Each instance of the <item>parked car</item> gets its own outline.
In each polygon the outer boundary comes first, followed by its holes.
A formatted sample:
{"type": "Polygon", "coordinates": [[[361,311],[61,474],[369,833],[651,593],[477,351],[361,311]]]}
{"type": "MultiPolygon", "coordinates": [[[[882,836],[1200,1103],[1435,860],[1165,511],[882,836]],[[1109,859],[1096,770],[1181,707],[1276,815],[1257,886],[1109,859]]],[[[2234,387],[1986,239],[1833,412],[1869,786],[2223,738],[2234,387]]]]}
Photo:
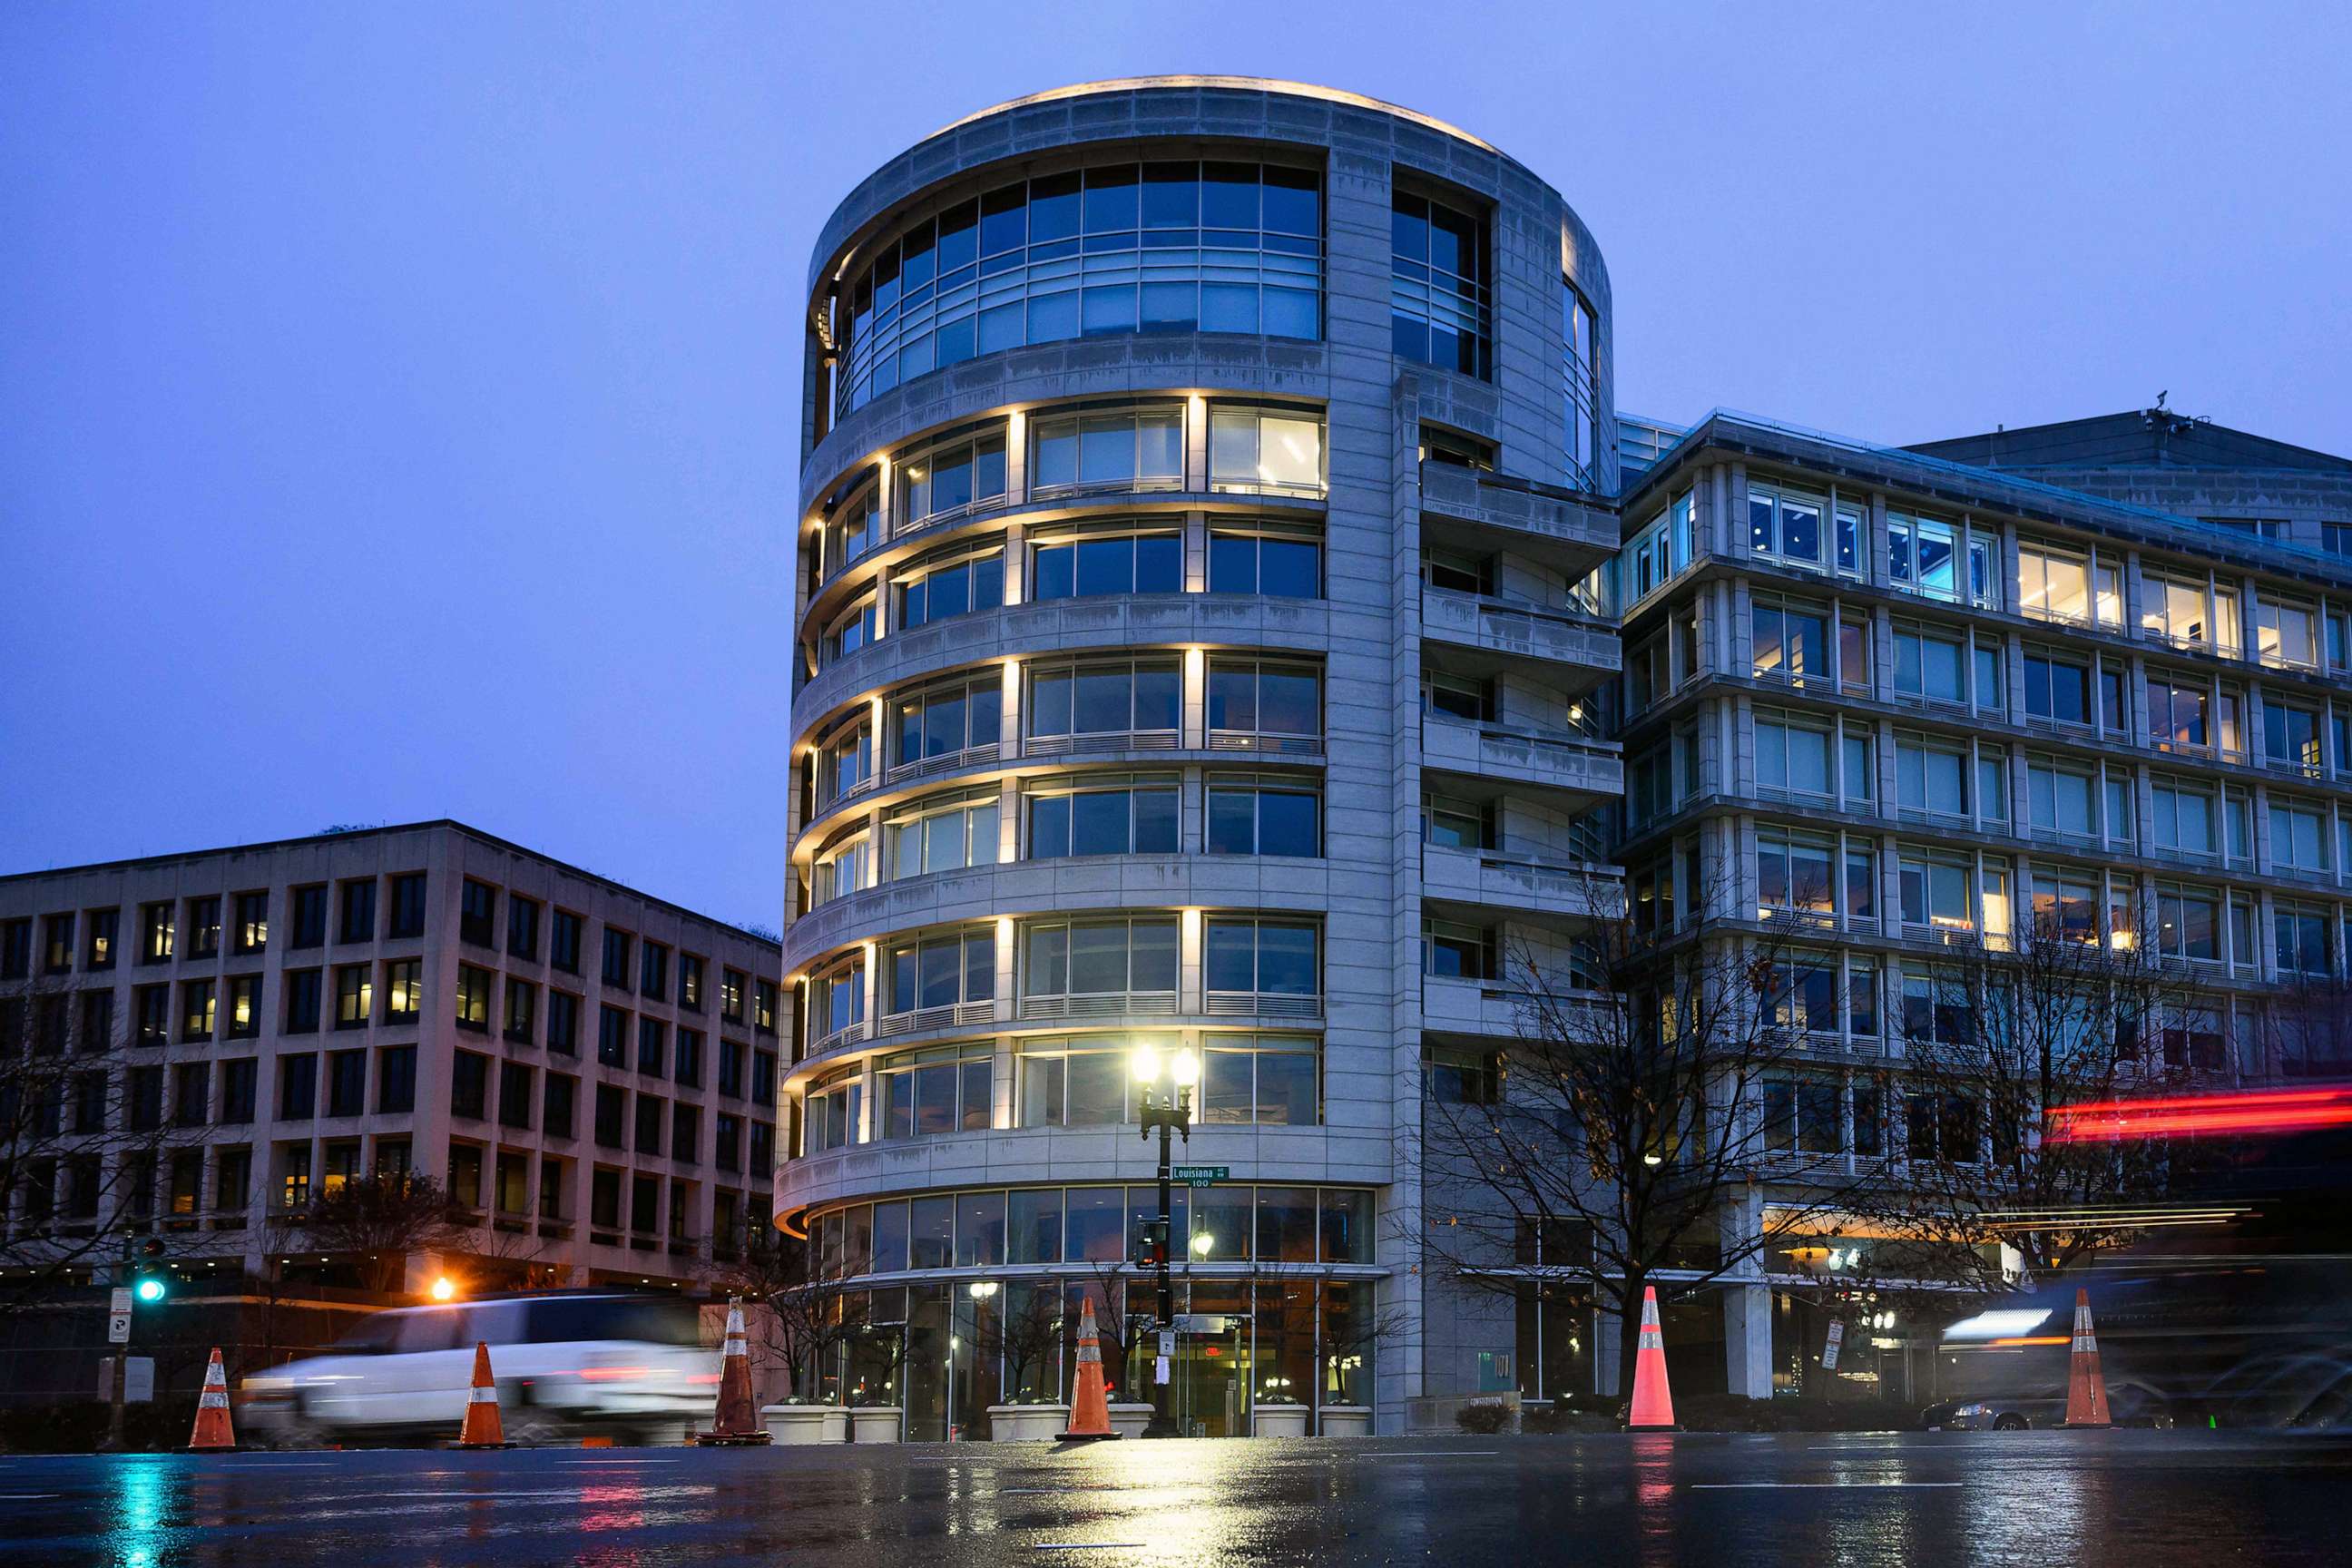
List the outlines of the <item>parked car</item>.
{"type": "Polygon", "coordinates": [[[478,1342],[489,1343],[506,1436],[518,1444],[560,1442],[599,1432],[635,1441],[677,1435],[709,1415],[719,1378],[718,1352],[701,1345],[696,1308],[673,1298],[614,1292],[567,1292],[391,1310],[371,1316],[328,1350],[244,1379],[239,1423],[257,1441],[292,1444],[352,1439],[390,1441],[455,1436],[465,1413],[478,1342]]]}
{"type": "MultiPolygon", "coordinates": [[[[2068,1397],[2066,1386],[2044,1384],[2012,1392],[1946,1401],[1927,1406],[1921,1414],[1921,1425],[1925,1430],[2000,1431],[2053,1428],[2063,1425],[2068,1397]]],[[[2139,1383],[2107,1379],[2106,1390],[2111,1418],[2115,1426],[2168,1428],[2175,1423],[2165,1396],[2139,1383]]]]}

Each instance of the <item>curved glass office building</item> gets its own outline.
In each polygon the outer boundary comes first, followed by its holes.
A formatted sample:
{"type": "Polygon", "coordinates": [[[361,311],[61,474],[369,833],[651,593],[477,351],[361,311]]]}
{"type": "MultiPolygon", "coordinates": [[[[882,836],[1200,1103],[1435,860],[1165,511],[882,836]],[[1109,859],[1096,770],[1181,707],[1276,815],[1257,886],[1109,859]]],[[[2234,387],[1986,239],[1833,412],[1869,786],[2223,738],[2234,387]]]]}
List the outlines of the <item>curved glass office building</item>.
{"type": "MultiPolygon", "coordinates": [[[[1620,655],[1593,574],[1617,550],[1608,274],[1594,241],[1558,192],[1492,146],[1411,111],[1316,87],[1185,77],[1096,84],[1006,104],[941,131],[863,181],[827,222],[810,264],[794,626],[785,1145],[775,1202],[864,1325],[824,1366],[825,1389],[903,1405],[908,1438],[985,1436],[992,1405],[1061,1396],[1074,1356],[1062,1321],[1089,1293],[1119,1339],[1120,1269],[1159,1212],[1134,1062],[1142,1050],[1198,1068],[1185,1163],[1225,1172],[1175,1204],[1177,1346],[1166,1398],[1187,1432],[1242,1433],[1265,1405],[1300,1403],[1334,1431],[1369,1409],[1385,1431],[1475,1352],[1420,1301],[1415,1136],[1424,1073],[1484,1060],[1516,1027],[1497,952],[1570,952],[1595,901],[1583,867],[1608,858],[1595,814],[1619,796],[1622,765],[1599,707],[1620,655]]],[[[1150,1398],[1150,1362],[1105,1352],[1120,1398],[1150,1398]]]]}

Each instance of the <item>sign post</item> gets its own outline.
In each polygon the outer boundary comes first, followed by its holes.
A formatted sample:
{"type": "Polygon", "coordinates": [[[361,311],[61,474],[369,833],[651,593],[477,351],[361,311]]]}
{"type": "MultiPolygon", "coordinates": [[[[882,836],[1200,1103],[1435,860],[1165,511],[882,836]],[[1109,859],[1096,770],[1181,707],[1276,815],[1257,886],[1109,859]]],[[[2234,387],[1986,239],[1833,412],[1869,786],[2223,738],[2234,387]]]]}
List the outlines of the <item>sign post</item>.
{"type": "Polygon", "coordinates": [[[1838,1365],[1843,1332],[1843,1320],[1833,1320],[1828,1326],[1824,1347],[1822,1359],[1822,1368],[1826,1373],[1834,1373],[1838,1365]]]}
{"type": "Polygon", "coordinates": [[[1194,1189],[1205,1189],[1230,1178],[1230,1167],[1222,1165],[1181,1165],[1173,1168],[1171,1176],[1194,1189]]]}
{"type": "MultiPolygon", "coordinates": [[[[120,1349],[110,1358],[109,1429],[104,1451],[121,1451],[123,1442],[128,1354],[120,1349]]],[[[109,1343],[126,1348],[130,1339],[134,1306],[134,1296],[131,1289],[117,1287],[110,1291],[109,1321],[109,1343]]]]}

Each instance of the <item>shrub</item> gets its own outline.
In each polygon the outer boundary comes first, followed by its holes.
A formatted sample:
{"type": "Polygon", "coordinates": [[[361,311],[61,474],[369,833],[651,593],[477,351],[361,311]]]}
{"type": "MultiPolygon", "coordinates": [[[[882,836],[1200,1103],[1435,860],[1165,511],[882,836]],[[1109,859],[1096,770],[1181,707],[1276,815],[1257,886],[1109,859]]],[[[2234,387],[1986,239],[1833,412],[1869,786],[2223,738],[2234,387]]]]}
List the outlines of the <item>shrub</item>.
{"type": "Polygon", "coordinates": [[[1512,1412],[1507,1405],[1498,1403],[1474,1403],[1465,1405],[1456,1413],[1456,1423],[1468,1434],[1489,1436],[1503,1432],[1509,1425],[1512,1412]]]}

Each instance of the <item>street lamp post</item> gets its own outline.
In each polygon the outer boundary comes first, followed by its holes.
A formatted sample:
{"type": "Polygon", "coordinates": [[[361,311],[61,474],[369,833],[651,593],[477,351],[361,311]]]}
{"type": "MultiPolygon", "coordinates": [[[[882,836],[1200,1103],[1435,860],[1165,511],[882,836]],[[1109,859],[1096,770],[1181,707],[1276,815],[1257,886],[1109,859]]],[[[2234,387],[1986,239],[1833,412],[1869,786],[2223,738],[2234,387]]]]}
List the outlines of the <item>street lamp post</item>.
{"type": "MultiPolygon", "coordinates": [[[[1157,1301],[1156,1332],[1172,1330],[1174,1314],[1170,1256],[1172,1230],[1171,1143],[1171,1130],[1189,1142],[1193,1086],[1201,1074],[1199,1058],[1191,1048],[1180,1049],[1163,1062],[1159,1050],[1143,1045],[1133,1053],[1133,1071],[1141,1091],[1140,1136],[1148,1140],[1156,1128],[1158,1134],[1158,1215],[1147,1255],[1156,1272],[1157,1301]]],[[[1154,1379],[1153,1413],[1143,1434],[1148,1438],[1177,1436],[1167,1385],[1154,1379]]]]}

